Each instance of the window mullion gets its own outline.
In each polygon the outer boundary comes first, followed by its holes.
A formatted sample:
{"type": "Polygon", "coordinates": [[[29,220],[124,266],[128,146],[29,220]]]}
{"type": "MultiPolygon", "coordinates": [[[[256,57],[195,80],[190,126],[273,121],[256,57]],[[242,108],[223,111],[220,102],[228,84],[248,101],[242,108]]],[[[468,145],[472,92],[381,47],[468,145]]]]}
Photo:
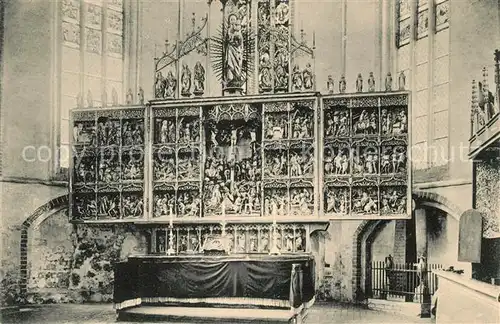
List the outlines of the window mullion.
{"type": "Polygon", "coordinates": [[[101,54],[102,52],[101,67],[101,82],[102,104],[103,108],[109,101],[109,96],[112,94],[107,94],[106,86],[107,84],[107,62],[108,52],[107,43],[108,15],[108,5],[106,0],[102,0],[102,25],[101,23],[102,28],[101,33],[102,31],[102,49],[101,54]]]}
{"type": "Polygon", "coordinates": [[[86,25],[86,14],[85,16],[86,9],[84,0],[80,0],[80,57],[80,63],[79,82],[79,86],[82,103],[84,103],[83,98],[85,98],[84,88],[85,59],[86,37],[85,27],[86,25]]]}

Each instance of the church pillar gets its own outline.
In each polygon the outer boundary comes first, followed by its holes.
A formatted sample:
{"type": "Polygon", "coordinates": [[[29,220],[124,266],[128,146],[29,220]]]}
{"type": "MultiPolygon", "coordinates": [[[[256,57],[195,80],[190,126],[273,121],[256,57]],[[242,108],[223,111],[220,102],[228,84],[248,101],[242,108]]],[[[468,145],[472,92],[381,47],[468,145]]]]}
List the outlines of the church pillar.
{"type": "Polygon", "coordinates": [[[427,265],[428,249],[427,230],[426,213],[425,209],[417,209],[415,212],[415,221],[416,243],[417,257],[418,262],[416,266],[420,282],[417,288],[422,295],[420,299],[421,310],[420,317],[422,318],[426,318],[430,317],[431,302],[431,298],[428,286],[428,269],[427,265]]]}
{"type": "Polygon", "coordinates": [[[427,239],[427,230],[426,213],[425,209],[418,209],[414,211],[415,225],[415,230],[416,246],[417,258],[421,256],[427,257],[428,242],[427,239]]]}

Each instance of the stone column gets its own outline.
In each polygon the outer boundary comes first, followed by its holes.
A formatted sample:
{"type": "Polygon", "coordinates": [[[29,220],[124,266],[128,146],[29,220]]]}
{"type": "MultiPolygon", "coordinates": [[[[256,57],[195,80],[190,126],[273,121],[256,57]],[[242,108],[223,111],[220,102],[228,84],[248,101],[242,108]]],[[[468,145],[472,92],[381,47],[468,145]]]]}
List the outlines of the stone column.
{"type": "Polygon", "coordinates": [[[415,225],[416,250],[417,258],[421,256],[427,257],[427,250],[428,246],[427,235],[426,213],[425,209],[418,209],[414,211],[415,225]]]}

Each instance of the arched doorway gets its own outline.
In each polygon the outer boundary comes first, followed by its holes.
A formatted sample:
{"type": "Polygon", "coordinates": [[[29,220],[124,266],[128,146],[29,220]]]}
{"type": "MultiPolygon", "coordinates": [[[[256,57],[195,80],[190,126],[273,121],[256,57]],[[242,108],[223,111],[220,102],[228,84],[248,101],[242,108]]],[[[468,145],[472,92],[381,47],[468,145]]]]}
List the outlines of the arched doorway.
{"type": "MultiPolygon", "coordinates": [[[[407,220],[365,220],[358,227],[353,236],[353,274],[352,278],[353,290],[353,299],[359,301],[374,297],[373,290],[373,265],[377,262],[383,262],[385,257],[390,253],[395,263],[404,264],[410,264],[415,263],[419,254],[423,253],[425,244],[425,254],[428,259],[428,263],[445,266],[457,264],[456,257],[458,242],[458,219],[461,211],[444,197],[434,193],[419,191],[414,194],[416,209],[420,211],[413,214],[412,218],[407,220]]],[[[412,292],[407,290],[408,295],[412,292]]]]}

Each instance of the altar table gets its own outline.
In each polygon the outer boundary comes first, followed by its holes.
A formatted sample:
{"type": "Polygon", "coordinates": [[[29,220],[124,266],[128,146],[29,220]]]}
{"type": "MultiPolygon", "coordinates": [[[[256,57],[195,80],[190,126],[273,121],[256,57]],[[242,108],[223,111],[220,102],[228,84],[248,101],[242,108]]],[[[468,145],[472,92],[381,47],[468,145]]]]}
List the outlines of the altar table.
{"type": "Polygon", "coordinates": [[[115,265],[114,299],[115,309],[119,310],[140,305],[217,305],[252,306],[296,309],[302,307],[306,307],[314,301],[314,259],[310,254],[278,255],[257,254],[257,255],[207,256],[136,256],[115,265]]]}

